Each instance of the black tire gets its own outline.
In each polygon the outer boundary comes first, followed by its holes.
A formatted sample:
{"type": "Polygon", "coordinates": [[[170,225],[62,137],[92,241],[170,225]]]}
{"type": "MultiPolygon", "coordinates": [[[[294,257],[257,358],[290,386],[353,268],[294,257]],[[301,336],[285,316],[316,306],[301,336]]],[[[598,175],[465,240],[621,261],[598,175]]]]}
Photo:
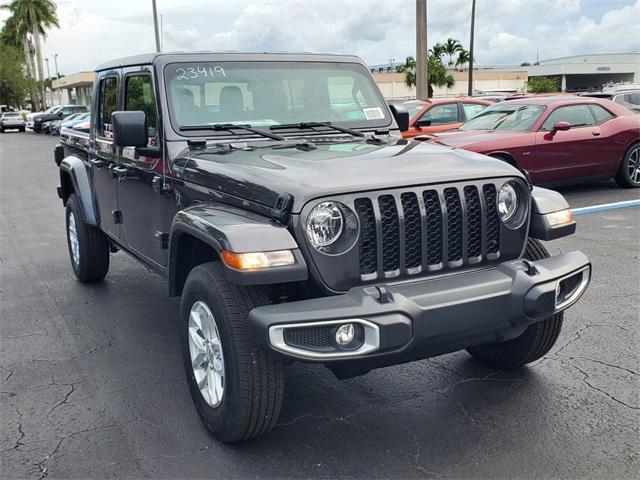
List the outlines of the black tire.
{"type": "Polygon", "coordinates": [[[25,127],[21,127],[19,130],[19,131],[24,133],[25,131],[25,127]]]}
{"type": "MultiPolygon", "coordinates": [[[[497,368],[517,368],[541,358],[553,347],[559,336],[563,322],[563,312],[548,317],[531,325],[519,336],[514,339],[505,342],[492,344],[485,344],[468,348],[467,351],[477,360],[486,365],[497,368]]],[[[528,239],[524,258],[531,260],[538,260],[549,257],[549,253],[540,241],[533,239],[528,239]]]]}
{"type": "Polygon", "coordinates": [[[239,286],[229,282],[219,261],[196,266],[190,273],[185,284],[181,300],[181,314],[180,329],[184,366],[191,395],[202,422],[215,438],[228,443],[244,441],[263,435],[275,426],[280,414],[284,385],[283,361],[262,348],[252,339],[247,326],[248,314],[252,308],[270,303],[265,290],[260,288],[239,286]],[[224,388],[221,402],[213,408],[204,398],[197,384],[191,361],[188,336],[189,316],[192,308],[196,302],[203,302],[212,313],[220,336],[224,361],[224,388]]]}
{"type": "Polygon", "coordinates": [[[4,129],[1,125],[0,128],[0,133],[4,133],[4,129]]]}
{"type": "Polygon", "coordinates": [[[640,188],[640,143],[636,142],[628,148],[620,164],[619,170],[614,178],[618,185],[625,188],[640,188]],[[632,169],[634,173],[632,175],[632,169]]]}
{"type": "Polygon", "coordinates": [[[85,222],[77,199],[75,194],[71,194],[67,200],[66,209],[66,221],[67,241],[70,259],[76,277],[83,283],[91,283],[101,281],[106,275],[109,268],[109,242],[107,236],[97,228],[85,222]],[[70,219],[73,218],[77,237],[78,255],[77,262],[74,256],[71,239],[70,226],[70,219]]]}

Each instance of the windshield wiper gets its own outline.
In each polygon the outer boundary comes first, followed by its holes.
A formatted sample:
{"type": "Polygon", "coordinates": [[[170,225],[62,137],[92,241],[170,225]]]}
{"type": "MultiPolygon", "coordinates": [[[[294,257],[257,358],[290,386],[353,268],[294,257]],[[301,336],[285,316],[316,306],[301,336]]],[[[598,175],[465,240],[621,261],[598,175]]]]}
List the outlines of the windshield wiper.
{"type": "Polygon", "coordinates": [[[228,131],[233,133],[234,130],[244,130],[268,138],[279,141],[283,141],[287,138],[263,130],[254,128],[249,125],[231,124],[215,124],[211,125],[187,125],[179,127],[179,131],[213,130],[211,131],[228,131]]]}
{"type": "Polygon", "coordinates": [[[330,122],[300,122],[298,123],[276,125],[269,126],[270,130],[293,128],[304,129],[312,129],[315,127],[327,127],[340,132],[349,134],[358,137],[365,137],[364,133],[357,130],[347,128],[334,125],[330,122]]]}

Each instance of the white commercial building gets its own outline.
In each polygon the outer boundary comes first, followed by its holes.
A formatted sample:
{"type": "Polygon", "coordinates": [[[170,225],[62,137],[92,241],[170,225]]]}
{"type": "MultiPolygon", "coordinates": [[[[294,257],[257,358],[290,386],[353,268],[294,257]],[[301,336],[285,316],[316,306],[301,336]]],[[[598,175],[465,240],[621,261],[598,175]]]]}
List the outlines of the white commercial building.
{"type": "Polygon", "coordinates": [[[615,83],[640,83],[640,53],[620,53],[618,54],[591,54],[546,60],[541,60],[537,65],[521,67],[527,71],[529,77],[542,76],[555,77],[559,79],[559,85],[562,91],[574,92],[599,90],[605,85],[615,83]]]}

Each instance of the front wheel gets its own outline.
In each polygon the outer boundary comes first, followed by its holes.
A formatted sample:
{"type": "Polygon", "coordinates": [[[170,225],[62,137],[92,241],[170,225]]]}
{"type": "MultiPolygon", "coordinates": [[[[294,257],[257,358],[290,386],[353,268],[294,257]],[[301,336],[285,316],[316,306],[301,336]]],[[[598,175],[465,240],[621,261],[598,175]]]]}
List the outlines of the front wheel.
{"type": "Polygon", "coordinates": [[[181,300],[181,314],[180,329],[184,366],[192,398],[202,421],[215,438],[225,442],[239,442],[260,436],[275,426],[281,409],[284,383],[283,362],[263,349],[251,337],[247,327],[248,315],[252,308],[269,303],[269,299],[264,289],[242,287],[229,282],[223,269],[219,262],[211,262],[194,267],[186,281],[181,300]]]}
{"type": "MultiPolygon", "coordinates": [[[[559,336],[563,322],[563,313],[559,312],[531,325],[519,336],[514,339],[505,342],[479,345],[466,349],[475,359],[484,364],[496,368],[517,368],[541,358],[553,347],[559,336]]],[[[532,261],[544,259],[550,256],[543,244],[538,240],[529,238],[527,244],[524,257],[532,261]]]]}
{"type": "Polygon", "coordinates": [[[640,187],[640,143],[636,143],[630,147],[625,154],[615,177],[615,181],[621,186],[627,188],[636,188],[640,187]]]}
{"type": "Polygon", "coordinates": [[[71,263],[76,276],[82,283],[90,283],[102,280],[107,274],[109,267],[109,242],[105,234],[96,227],[85,222],[76,196],[72,193],[67,200],[66,209],[66,218],[67,240],[71,263]]]}

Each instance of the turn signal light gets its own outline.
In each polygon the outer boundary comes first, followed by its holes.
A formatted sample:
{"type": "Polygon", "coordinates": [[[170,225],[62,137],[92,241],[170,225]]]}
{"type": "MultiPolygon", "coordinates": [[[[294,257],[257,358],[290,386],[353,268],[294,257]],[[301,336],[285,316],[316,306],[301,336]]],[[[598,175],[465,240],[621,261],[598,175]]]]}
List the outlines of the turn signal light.
{"type": "Polygon", "coordinates": [[[575,220],[570,209],[563,210],[544,215],[548,222],[551,227],[555,227],[571,223],[575,220]]]}
{"type": "Polygon", "coordinates": [[[294,265],[295,259],[292,250],[285,250],[265,252],[235,253],[222,249],[221,256],[225,264],[229,267],[238,270],[253,270],[279,266],[294,265]]]}

